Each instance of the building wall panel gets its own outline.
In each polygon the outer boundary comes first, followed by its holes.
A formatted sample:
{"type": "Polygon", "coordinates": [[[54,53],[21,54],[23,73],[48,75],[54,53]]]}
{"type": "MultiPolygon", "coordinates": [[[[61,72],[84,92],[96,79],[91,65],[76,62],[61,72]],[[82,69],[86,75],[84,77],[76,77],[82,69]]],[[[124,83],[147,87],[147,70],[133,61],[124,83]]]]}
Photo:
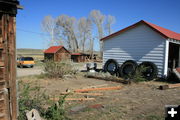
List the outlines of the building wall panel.
{"type": "Polygon", "coordinates": [[[158,74],[159,76],[163,76],[164,74],[164,70],[165,47],[165,43],[166,39],[164,38],[156,32],[152,30],[152,29],[145,25],[142,24],[138,26],[123,33],[119,35],[104,41],[103,46],[103,63],[104,63],[109,59],[114,59],[121,65],[127,60],[134,60],[139,64],[144,61],[148,61],[152,62],[156,64],[158,68],[158,74]]]}

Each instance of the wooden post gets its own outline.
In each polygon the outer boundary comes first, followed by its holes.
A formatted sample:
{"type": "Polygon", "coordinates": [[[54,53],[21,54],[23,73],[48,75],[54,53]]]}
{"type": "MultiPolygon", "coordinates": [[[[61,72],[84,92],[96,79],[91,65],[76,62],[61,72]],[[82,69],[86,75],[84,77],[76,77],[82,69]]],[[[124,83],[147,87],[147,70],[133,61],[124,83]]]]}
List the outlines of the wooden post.
{"type": "Polygon", "coordinates": [[[178,63],[178,67],[180,67],[180,44],[179,46],[179,56],[178,63]]]}
{"type": "Polygon", "coordinates": [[[2,93],[2,95],[0,95],[1,100],[0,103],[2,111],[1,112],[0,119],[5,120],[17,120],[17,107],[16,80],[16,39],[15,41],[16,35],[15,37],[16,31],[16,23],[15,19],[16,19],[17,10],[19,3],[17,0],[1,0],[0,3],[0,84],[0,93],[2,93]]]}

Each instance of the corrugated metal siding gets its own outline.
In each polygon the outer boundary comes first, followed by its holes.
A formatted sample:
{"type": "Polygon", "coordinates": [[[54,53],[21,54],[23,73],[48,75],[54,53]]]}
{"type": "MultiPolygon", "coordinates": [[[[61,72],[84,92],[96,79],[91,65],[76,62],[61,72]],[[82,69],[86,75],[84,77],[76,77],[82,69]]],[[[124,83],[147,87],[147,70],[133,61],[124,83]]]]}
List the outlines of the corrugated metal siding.
{"type": "Polygon", "coordinates": [[[108,40],[105,40],[103,44],[104,44],[103,56],[103,63],[104,63],[109,59],[115,59],[120,65],[127,60],[133,60],[137,61],[138,64],[142,62],[143,61],[150,61],[156,64],[158,68],[159,76],[162,76],[164,73],[164,68],[165,48],[165,38],[164,38],[147,26],[142,24],[130,30],[126,31],[120,35],[117,36],[108,40]]]}

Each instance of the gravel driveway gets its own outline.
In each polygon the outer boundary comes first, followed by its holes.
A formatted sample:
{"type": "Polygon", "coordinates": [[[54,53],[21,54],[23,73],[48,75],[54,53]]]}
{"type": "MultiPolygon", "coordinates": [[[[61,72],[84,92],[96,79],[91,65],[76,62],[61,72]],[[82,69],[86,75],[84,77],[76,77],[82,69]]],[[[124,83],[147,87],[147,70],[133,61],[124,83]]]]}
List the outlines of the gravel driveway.
{"type": "MultiPolygon", "coordinates": [[[[42,73],[43,71],[43,66],[35,66],[32,68],[17,68],[17,77],[21,77],[31,75],[38,75],[42,73]]],[[[74,66],[81,71],[82,70],[86,70],[86,66],[85,68],[86,63],[74,63],[74,66]]],[[[102,63],[97,63],[97,68],[100,68],[98,69],[102,68],[102,63]]]]}
{"type": "Polygon", "coordinates": [[[32,68],[17,68],[17,77],[19,77],[31,75],[37,75],[42,73],[43,72],[43,68],[39,66],[36,66],[32,68]]]}

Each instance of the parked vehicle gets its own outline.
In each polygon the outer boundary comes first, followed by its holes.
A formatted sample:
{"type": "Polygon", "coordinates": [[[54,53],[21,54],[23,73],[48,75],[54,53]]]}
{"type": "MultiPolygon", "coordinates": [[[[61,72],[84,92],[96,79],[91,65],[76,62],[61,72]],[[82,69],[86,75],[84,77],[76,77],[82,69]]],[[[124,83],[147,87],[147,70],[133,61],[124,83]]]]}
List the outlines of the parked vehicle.
{"type": "Polygon", "coordinates": [[[17,58],[17,66],[21,68],[26,67],[33,68],[35,64],[34,59],[31,57],[19,57],[21,58],[17,58]]]}

